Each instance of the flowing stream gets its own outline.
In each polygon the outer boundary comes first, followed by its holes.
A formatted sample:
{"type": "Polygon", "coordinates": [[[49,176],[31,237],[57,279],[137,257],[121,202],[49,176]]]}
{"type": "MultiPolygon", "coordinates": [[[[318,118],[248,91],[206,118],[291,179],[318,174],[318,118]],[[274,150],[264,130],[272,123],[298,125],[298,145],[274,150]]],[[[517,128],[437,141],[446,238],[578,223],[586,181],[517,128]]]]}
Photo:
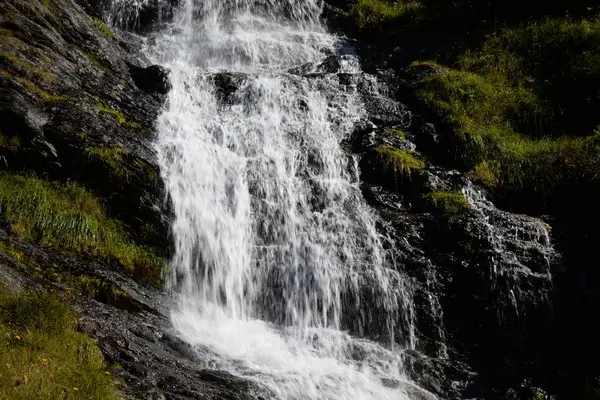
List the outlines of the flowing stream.
{"type": "Polygon", "coordinates": [[[175,214],[172,229],[176,246],[168,285],[179,297],[179,307],[171,314],[174,326],[186,341],[213,354],[205,367],[223,369],[266,386],[266,397],[300,400],[313,399],[409,399],[418,390],[403,374],[402,351],[415,346],[410,288],[396,268],[391,253],[392,241],[378,235],[375,215],[364,202],[359,188],[357,162],[340,147],[366,112],[355,87],[341,83],[340,75],[361,74],[359,62],[342,40],[328,32],[319,20],[322,4],[319,0],[182,0],[172,25],[156,35],[148,52],[153,61],[170,68],[172,86],[165,109],[158,121],[159,136],[156,143],[164,180],[172,198],[175,214]]]}

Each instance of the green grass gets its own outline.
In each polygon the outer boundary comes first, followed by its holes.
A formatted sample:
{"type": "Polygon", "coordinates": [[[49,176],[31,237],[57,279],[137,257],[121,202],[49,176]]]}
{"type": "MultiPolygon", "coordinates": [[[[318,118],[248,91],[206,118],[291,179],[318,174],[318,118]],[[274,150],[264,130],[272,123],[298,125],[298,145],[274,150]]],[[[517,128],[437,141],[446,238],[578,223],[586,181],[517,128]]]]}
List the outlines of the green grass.
{"type": "Polygon", "coordinates": [[[457,166],[469,170],[472,178],[489,189],[500,201],[533,213],[549,212],[564,215],[582,210],[595,204],[600,184],[600,133],[595,133],[600,121],[597,111],[600,104],[597,94],[600,90],[600,20],[547,19],[517,28],[509,28],[489,37],[479,49],[465,52],[459,59],[455,69],[443,69],[422,79],[417,95],[422,104],[434,113],[449,133],[445,145],[450,151],[457,166]]]}
{"type": "Polygon", "coordinates": [[[108,37],[115,40],[115,36],[113,32],[100,20],[96,18],[93,18],[92,20],[94,24],[97,28],[99,30],[108,37]]]}
{"type": "Polygon", "coordinates": [[[80,398],[110,400],[120,399],[114,379],[106,373],[107,367],[99,349],[93,340],[76,330],[76,317],[64,304],[65,300],[50,295],[30,292],[11,294],[0,282],[0,394],[0,398],[15,400],[46,399],[75,399],[80,398]]]}
{"type": "Polygon", "coordinates": [[[87,155],[92,159],[99,161],[109,167],[114,176],[126,181],[131,177],[132,173],[126,164],[126,158],[128,154],[125,150],[117,147],[90,147],[85,150],[87,155]]]}
{"type": "Polygon", "coordinates": [[[463,194],[457,192],[441,191],[438,191],[427,194],[425,197],[425,203],[431,210],[445,214],[453,214],[467,211],[470,207],[468,201],[463,194]]]}
{"type": "Polygon", "coordinates": [[[383,174],[392,184],[396,188],[400,186],[403,182],[411,180],[413,174],[422,172],[425,166],[424,162],[414,156],[412,152],[395,148],[391,146],[382,146],[374,150],[374,155],[373,160],[375,163],[375,168],[383,174]]]}
{"type": "Polygon", "coordinates": [[[357,26],[361,29],[386,23],[407,16],[412,16],[423,9],[421,3],[414,1],[401,1],[391,2],[380,0],[361,0],[352,6],[349,12],[349,16],[354,20],[357,26]]]}
{"type": "Polygon", "coordinates": [[[11,233],[27,240],[78,254],[87,254],[101,258],[114,259],[140,279],[160,281],[163,259],[154,255],[152,250],[138,246],[130,239],[121,223],[107,217],[102,206],[96,198],[82,187],[73,183],[62,184],[44,181],[34,177],[0,173],[0,221],[8,227],[11,233]]]}
{"type": "Polygon", "coordinates": [[[110,115],[121,125],[134,129],[139,129],[142,127],[139,123],[127,120],[127,119],[123,114],[104,103],[98,100],[97,106],[101,111],[110,115]]]}
{"type": "Polygon", "coordinates": [[[393,40],[416,24],[423,18],[424,9],[421,3],[416,1],[395,1],[397,2],[378,0],[360,0],[350,8],[347,14],[349,29],[359,36],[369,38],[370,40],[377,39],[393,40]]]}

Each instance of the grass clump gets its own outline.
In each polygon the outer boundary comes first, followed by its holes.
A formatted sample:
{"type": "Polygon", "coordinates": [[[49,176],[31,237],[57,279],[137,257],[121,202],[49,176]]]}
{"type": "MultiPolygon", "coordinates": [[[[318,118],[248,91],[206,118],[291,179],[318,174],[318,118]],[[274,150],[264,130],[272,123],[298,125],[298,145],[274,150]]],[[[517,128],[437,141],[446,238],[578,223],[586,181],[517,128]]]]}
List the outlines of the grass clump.
{"type": "Polygon", "coordinates": [[[383,146],[374,150],[375,154],[374,159],[377,165],[376,169],[381,171],[382,175],[388,178],[393,182],[395,186],[399,186],[403,182],[411,179],[413,173],[419,173],[423,171],[425,164],[423,161],[415,157],[412,152],[405,150],[401,150],[391,146],[383,146]]]}
{"type": "Polygon", "coordinates": [[[121,125],[127,127],[134,129],[139,129],[142,127],[139,123],[127,120],[127,119],[123,114],[100,101],[97,102],[97,106],[101,111],[110,115],[121,125]]]}
{"type": "Polygon", "coordinates": [[[94,24],[97,28],[99,30],[104,34],[111,39],[115,39],[115,35],[114,34],[109,27],[104,24],[101,20],[97,18],[93,18],[92,20],[94,24]]]}
{"type": "Polygon", "coordinates": [[[76,320],[74,314],[64,305],[64,301],[48,294],[32,293],[12,294],[0,283],[0,353],[2,357],[0,364],[0,398],[13,400],[46,399],[68,399],[81,398],[111,400],[120,399],[114,381],[106,371],[106,367],[101,353],[95,342],[85,335],[76,331],[76,320]]]}
{"type": "Polygon", "coordinates": [[[438,191],[427,194],[425,197],[425,202],[431,210],[445,214],[453,214],[467,211],[470,207],[468,201],[463,194],[457,192],[443,191],[438,191]]]}
{"type": "Polygon", "coordinates": [[[159,281],[164,261],[155,255],[152,250],[141,247],[132,242],[119,222],[107,217],[102,206],[96,198],[82,187],[73,183],[62,184],[44,181],[34,177],[0,173],[0,221],[8,227],[11,233],[28,240],[79,254],[88,254],[98,257],[117,260],[121,265],[141,279],[159,281]]]}
{"type": "Polygon", "coordinates": [[[380,0],[360,0],[349,9],[347,16],[351,27],[358,35],[376,37],[389,40],[395,38],[400,34],[416,24],[422,17],[424,9],[421,3],[416,1],[401,1],[391,2],[380,0]]]}
{"type": "Polygon", "coordinates": [[[69,98],[66,96],[54,95],[47,92],[42,89],[34,83],[24,78],[19,77],[14,79],[17,82],[21,84],[27,88],[30,92],[35,94],[40,97],[47,102],[52,102],[61,101],[69,98]]]}
{"type": "Polygon", "coordinates": [[[90,147],[86,149],[87,156],[92,159],[96,160],[108,166],[113,174],[120,179],[128,180],[131,175],[131,171],[127,168],[125,159],[128,154],[125,150],[117,147],[90,147]]]}

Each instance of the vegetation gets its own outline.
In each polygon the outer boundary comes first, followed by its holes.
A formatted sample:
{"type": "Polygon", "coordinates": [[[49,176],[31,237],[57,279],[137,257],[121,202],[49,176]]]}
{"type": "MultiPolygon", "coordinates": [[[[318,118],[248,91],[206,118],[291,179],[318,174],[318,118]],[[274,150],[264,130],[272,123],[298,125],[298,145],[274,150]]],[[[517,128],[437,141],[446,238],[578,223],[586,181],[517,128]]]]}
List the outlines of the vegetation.
{"type": "Polygon", "coordinates": [[[96,18],[93,18],[92,20],[95,26],[103,33],[108,37],[115,40],[115,36],[113,32],[100,20],[96,18]]]}
{"type": "Polygon", "coordinates": [[[92,159],[99,161],[109,167],[114,176],[126,181],[129,179],[132,173],[126,165],[125,160],[128,154],[125,150],[117,147],[90,147],[86,149],[87,155],[92,159]]]}
{"type": "Polygon", "coordinates": [[[27,240],[80,254],[89,254],[103,258],[112,258],[140,278],[159,281],[164,261],[151,250],[135,245],[128,236],[120,223],[107,217],[102,206],[96,198],[82,187],[73,183],[62,184],[44,181],[31,176],[24,176],[0,173],[0,221],[7,226],[11,233],[27,240]]]}
{"type": "Polygon", "coordinates": [[[397,187],[405,181],[410,180],[413,174],[422,172],[425,166],[424,162],[414,156],[412,152],[405,150],[401,150],[391,146],[383,146],[374,150],[374,155],[373,159],[375,163],[375,168],[380,171],[393,182],[394,186],[397,187]]]}
{"type": "Polygon", "coordinates": [[[125,116],[118,111],[110,107],[102,102],[97,102],[97,107],[102,111],[112,116],[119,124],[133,129],[138,129],[142,127],[139,123],[127,120],[125,116]]]}
{"type": "Polygon", "coordinates": [[[425,203],[432,211],[448,214],[452,214],[467,211],[470,207],[468,201],[463,194],[457,192],[441,191],[438,191],[427,194],[425,197],[425,203]]]}
{"type": "MultiPolygon", "coordinates": [[[[469,173],[472,178],[489,189],[501,206],[531,213],[550,213],[570,218],[593,208],[600,192],[600,118],[596,111],[600,108],[600,28],[599,7],[582,0],[575,0],[567,5],[554,2],[523,4],[513,0],[481,2],[465,0],[421,0],[417,1],[358,0],[348,9],[349,27],[367,40],[402,45],[406,65],[413,61],[431,72],[421,75],[417,99],[435,117],[447,133],[442,145],[451,157],[442,161],[469,173]],[[423,60],[423,55],[433,57],[448,67],[423,60]],[[406,47],[406,43],[418,43],[419,48],[406,47]]],[[[395,177],[395,170],[388,168],[395,177]]]]}
{"type": "Polygon", "coordinates": [[[76,331],[76,320],[74,315],[64,304],[64,300],[48,294],[26,293],[12,294],[0,283],[0,352],[2,359],[0,366],[0,398],[13,400],[46,399],[73,399],[78,398],[112,400],[121,398],[117,392],[115,383],[107,369],[99,349],[89,337],[76,331]]]}
{"type": "Polygon", "coordinates": [[[351,7],[348,14],[355,30],[360,34],[375,35],[379,37],[394,37],[399,33],[407,30],[408,26],[412,26],[422,18],[423,11],[423,7],[421,3],[415,1],[399,2],[388,2],[380,0],[360,0],[351,7]]]}

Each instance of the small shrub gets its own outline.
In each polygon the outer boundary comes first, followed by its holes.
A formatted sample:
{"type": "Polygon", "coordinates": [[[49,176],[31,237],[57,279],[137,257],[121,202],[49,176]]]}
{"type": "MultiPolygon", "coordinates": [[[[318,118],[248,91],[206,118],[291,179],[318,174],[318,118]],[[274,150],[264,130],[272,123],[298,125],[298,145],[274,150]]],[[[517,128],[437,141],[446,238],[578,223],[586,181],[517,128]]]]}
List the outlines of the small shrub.
{"type": "Polygon", "coordinates": [[[468,201],[463,194],[456,192],[438,191],[430,193],[425,196],[425,203],[431,210],[445,214],[452,214],[466,211],[470,208],[468,201]]]}
{"type": "Polygon", "coordinates": [[[48,294],[22,292],[17,294],[10,294],[0,282],[0,352],[2,359],[0,366],[0,398],[14,400],[75,398],[73,388],[78,388],[78,397],[92,399],[115,400],[120,398],[116,389],[116,383],[111,376],[105,374],[106,368],[102,355],[94,342],[87,336],[76,331],[76,319],[71,310],[64,305],[64,300],[48,294]]]}

